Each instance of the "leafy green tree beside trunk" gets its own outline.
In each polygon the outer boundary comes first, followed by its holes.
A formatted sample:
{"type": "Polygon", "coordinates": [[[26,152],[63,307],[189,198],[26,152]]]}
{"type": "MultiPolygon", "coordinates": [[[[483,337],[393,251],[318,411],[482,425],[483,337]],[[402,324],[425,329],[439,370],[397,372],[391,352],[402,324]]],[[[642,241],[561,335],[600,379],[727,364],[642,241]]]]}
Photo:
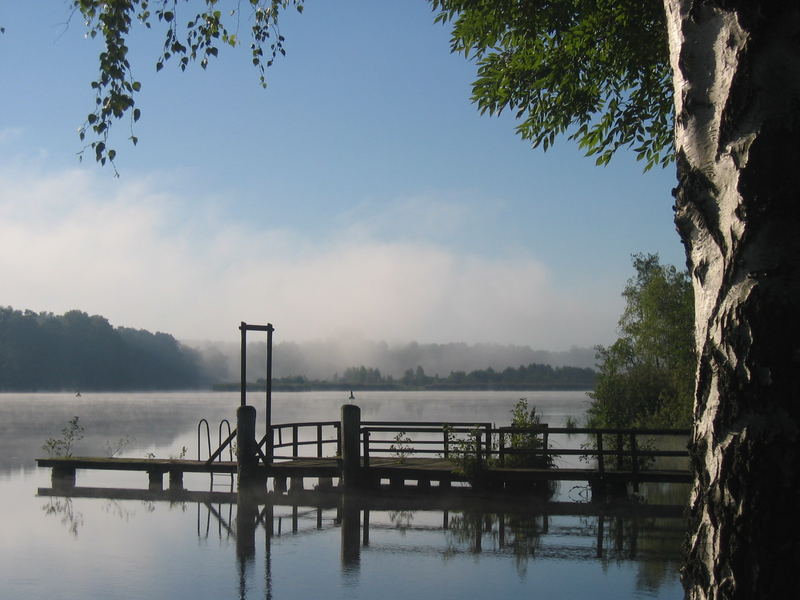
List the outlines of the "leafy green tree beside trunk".
{"type": "Polygon", "coordinates": [[[609,347],[597,346],[599,372],[589,411],[589,425],[593,427],[689,427],[691,423],[695,359],[693,336],[693,292],[688,273],[669,265],[662,265],[657,254],[637,254],[632,258],[636,275],[630,279],[623,292],[626,306],[619,322],[620,338],[609,347]]]}

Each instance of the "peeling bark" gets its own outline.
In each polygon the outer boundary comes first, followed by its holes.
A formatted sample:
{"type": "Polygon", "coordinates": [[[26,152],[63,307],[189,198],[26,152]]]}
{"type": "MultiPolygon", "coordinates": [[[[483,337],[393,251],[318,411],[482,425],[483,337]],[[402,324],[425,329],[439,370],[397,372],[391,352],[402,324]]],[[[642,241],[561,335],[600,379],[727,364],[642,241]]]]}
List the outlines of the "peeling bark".
{"type": "Polygon", "coordinates": [[[796,587],[796,570],[800,564],[800,349],[800,6],[796,1],[720,0],[664,0],[674,76],[678,183],[675,193],[675,221],[685,247],[695,290],[697,369],[692,455],[695,482],[691,498],[690,541],[683,575],[688,595],[692,599],[779,598],[796,587]]]}

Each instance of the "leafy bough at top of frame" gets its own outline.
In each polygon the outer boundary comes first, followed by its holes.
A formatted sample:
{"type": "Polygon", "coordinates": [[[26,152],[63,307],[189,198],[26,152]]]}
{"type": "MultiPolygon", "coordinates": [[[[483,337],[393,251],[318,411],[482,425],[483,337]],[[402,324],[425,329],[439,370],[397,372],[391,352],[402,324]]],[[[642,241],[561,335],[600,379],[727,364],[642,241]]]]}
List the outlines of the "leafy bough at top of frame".
{"type": "Polygon", "coordinates": [[[211,59],[218,56],[220,47],[236,47],[243,43],[239,34],[245,16],[249,32],[251,62],[259,72],[259,82],[263,88],[267,85],[265,71],[279,55],[285,55],[284,38],[280,33],[278,20],[280,11],[292,7],[302,14],[305,0],[249,0],[237,3],[234,8],[222,11],[219,0],[119,0],[112,2],[105,0],[71,0],[73,14],[78,11],[83,17],[87,38],[102,37],[105,48],[99,55],[99,72],[96,80],[90,83],[95,93],[95,107],[78,131],[80,140],[87,143],[79,152],[80,159],[88,149],[94,153],[95,160],[102,165],[110,163],[118,175],[114,162],[118,152],[109,145],[109,133],[114,122],[128,116],[130,120],[130,140],[135,146],[139,139],[134,133],[134,124],[141,118],[141,111],[136,105],[136,95],[143,86],[134,76],[128,56],[128,39],[135,24],[149,29],[158,26],[164,28],[164,45],[154,68],[159,72],[169,60],[175,60],[183,72],[192,62],[199,62],[201,68],[206,69],[211,59]],[[243,4],[250,9],[244,16],[243,4]],[[184,10],[189,11],[189,19],[182,14],[184,10]],[[191,9],[193,4],[200,4],[200,8],[191,9]]]}
{"type": "Polygon", "coordinates": [[[617,150],[624,147],[632,149],[648,170],[658,164],[666,167],[673,159],[673,109],[671,77],[663,4],[655,0],[631,2],[599,2],[592,0],[430,0],[437,23],[452,23],[451,50],[475,61],[478,69],[471,96],[481,113],[499,114],[505,110],[511,111],[518,121],[517,134],[546,151],[561,134],[574,141],[601,165],[606,165],[617,150]]]}
{"type": "MultiPolygon", "coordinates": [[[[648,169],[659,163],[664,167],[673,160],[672,122],[673,116],[672,89],[662,2],[651,0],[636,2],[600,2],[584,0],[430,0],[436,23],[453,22],[451,49],[477,61],[478,71],[472,98],[482,113],[497,114],[507,109],[516,113],[518,133],[535,147],[549,148],[558,136],[565,134],[604,166],[621,146],[631,148],[648,169]]],[[[116,151],[107,144],[112,123],[129,114],[132,144],[138,143],[132,127],[142,114],[134,99],[142,84],[134,78],[128,58],[127,38],[135,22],[147,28],[157,25],[165,28],[164,47],[155,68],[159,70],[173,57],[183,71],[196,60],[204,70],[222,45],[238,46],[243,4],[249,7],[250,48],[253,65],[259,70],[261,86],[266,86],[265,68],[286,51],[278,26],[279,11],[292,7],[302,13],[305,0],[243,0],[232,10],[223,13],[217,0],[71,0],[71,6],[84,17],[88,37],[103,36],[106,50],[100,54],[99,76],[91,85],[96,92],[95,108],[78,131],[83,142],[88,134],[93,138],[78,155],[91,148],[97,162],[114,164],[116,151]],[[178,13],[192,3],[202,6],[187,20],[178,13]]]]}

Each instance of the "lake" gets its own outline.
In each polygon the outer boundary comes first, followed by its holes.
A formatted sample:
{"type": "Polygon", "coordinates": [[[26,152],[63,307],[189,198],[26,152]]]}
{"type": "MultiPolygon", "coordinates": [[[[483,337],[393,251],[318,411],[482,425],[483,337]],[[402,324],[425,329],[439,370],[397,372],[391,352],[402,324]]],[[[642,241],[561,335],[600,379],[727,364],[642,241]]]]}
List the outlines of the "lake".
{"type": "MultiPolygon", "coordinates": [[[[540,598],[643,598],[676,599],[684,597],[678,574],[685,528],[684,518],[622,511],[601,515],[591,514],[586,488],[563,481],[551,507],[519,502],[434,506],[401,501],[354,511],[335,501],[296,506],[281,502],[251,507],[219,500],[168,502],[142,497],[66,497],[38,495],[39,488],[50,488],[50,469],[37,469],[34,461],[47,437],[57,437],[70,418],[78,415],[86,437],[76,443],[73,454],[174,457],[197,458],[197,420],[207,418],[215,445],[221,418],[234,419],[239,393],[186,392],[180,393],[86,393],[77,398],[70,394],[0,394],[0,520],[0,597],[7,600],[67,598],[204,598],[293,599],[327,597],[368,599],[529,597],[540,598]],[[243,527],[243,512],[255,510],[253,524],[243,527]]],[[[585,392],[364,392],[355,395],[364,420],[473,420],[508,424],[512,406],[523,395],[550,426],[564,426],[569,416],[581,421],[586,408],[585,392]]],[[[339,392],[273,393],[273,422],[336,420],[348,396],[339,392]]],[[[148,480],[143,473],[77,472],[77,486],[146,490],[148,480]]],[[[643,494],[651,505],[685,503],[686,486],[646,485],[643,494]]],[[[184,485],[191,490],[230,491],[231,478],[216,476],[212,485],[207,475],[185,475],[184,485]]],[[[252,392],[247,399],[263,413],[263,393],[252,392]]]]}

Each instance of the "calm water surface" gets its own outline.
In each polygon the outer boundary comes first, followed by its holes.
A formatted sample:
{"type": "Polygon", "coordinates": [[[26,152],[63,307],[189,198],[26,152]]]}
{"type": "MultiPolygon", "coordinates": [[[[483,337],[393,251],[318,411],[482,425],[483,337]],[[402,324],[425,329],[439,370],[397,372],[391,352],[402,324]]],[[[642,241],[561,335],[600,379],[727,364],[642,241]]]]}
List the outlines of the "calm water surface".
{"type": "MultiPolygon", "coordinates": [[[[76,446],[74,455],[109,455],[124,437],[122,456],[178,456],[197,457],[197,421],[204,416],[211,424],[215,442],[219,420],[234,417],[238,393],[188,393],[143,394],[0,394],[0,599],[104,598],[251,598],[379,598],[383,600],[416,598],[467,599],[509,597],[544,598],[682,598],[678,574],[685,523],[681,518],[547,514],[547,510],[524,506],[446,507],[415,511],[401,503],[365,513],[330,506],[257,506],[258,525],[237,533],[237,512],[254,509],[223,503],[48,497],[36,492],[50,486],[50,469],[36,469],[34,461],[47,437],[58,437],[69,418],[78,415],[86,436],[76,446]]],[[[524,395],[551,426],[563,426],[569,415],[581,419],[586,408],[584,392],[361,392],[356,399],[364,420],[474,420],[508,424],[510,408],[524,395]]],[[[347,397],[339,392],[275,393],[273,410],[274,422],[336,419],[347,397]]],[[[148,485],[144,473],[77,472],[77,486],[143,489],[148,485]]],[[[651,503],[682,503],[686,489],[662,486],[645,489],[651,503]]],[[[586,503],[586,489],[564,482],[557,492],[557,501],[586,503]]],[[[186,476],[184,484],[191,490],[210,490],[209,476],[186,476]]],[[[215,478],[214,491],[230,490],[230,478],[215,478]]],[[[263,394],[252,393],[248,401],[262,407],[263,394]]]]}

